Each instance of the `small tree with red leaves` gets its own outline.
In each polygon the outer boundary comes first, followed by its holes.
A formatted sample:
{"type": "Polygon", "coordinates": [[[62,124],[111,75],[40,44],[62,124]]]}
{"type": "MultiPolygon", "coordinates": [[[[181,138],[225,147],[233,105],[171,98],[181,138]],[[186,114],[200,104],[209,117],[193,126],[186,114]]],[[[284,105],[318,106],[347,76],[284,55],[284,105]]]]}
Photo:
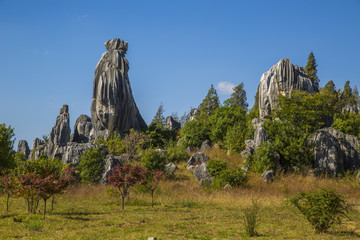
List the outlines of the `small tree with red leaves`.
{"type": "Polygon", "coordinates": [[[122,200],[122,209],[124,212],[124,203],[125,199],[128,195],[131,187],[137,184],[146,184],[146,175],[148,171],[144,168],[139,165],[135,165],[125,164],[126,165],[122,166],[117,165],[112,172],[108,177],[108,182],[113,186],[118,189],[122,200]]]}
{"type": "Polygon", "coordinates": [[[17,191],[18,187],[18,183],[16,177],[12,174],[7,174],[5,170],[4,172],[3,170],[2,175],[0,178],[0,184],[4,190],[7,195],[6,204],[6,211],[9,211],[9,200],[10,196],[14,196],[17,191]]]}
{"type": "Polygon", "coordinates": [[[147,180],[147,182],[144,186],[147,190],[151,192],[152,202],[152,208],[154,205],[154,192],[156,189],[159,183],[162,179],[164,175],[164,172],[162,171],[156,171],[152,172],[148,172],[146,176],[147,180]]]}

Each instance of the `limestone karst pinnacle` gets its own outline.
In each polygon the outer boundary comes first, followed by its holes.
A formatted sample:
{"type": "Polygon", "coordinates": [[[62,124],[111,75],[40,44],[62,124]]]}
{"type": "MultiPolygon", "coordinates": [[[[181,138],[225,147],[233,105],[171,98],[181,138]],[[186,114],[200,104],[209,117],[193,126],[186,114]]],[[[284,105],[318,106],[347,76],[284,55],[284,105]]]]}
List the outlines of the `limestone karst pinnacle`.
{"type": "Polygon", "coordinates": [[[92,133],[92,137],[96,139],[101,136],[107,138],[111,133],[115,131],[120,134],[123,135],[129,132],[131,128],[136,130],[147,126],[139,111],[133,97],[128,75],[129,65],[127,58],[125,57],[128,47],[128,43],[116,38],[108,41],[104,45],[108,51],[103,54],[95,69],[95,74],[93,86],[93,94],[91,106],[91,115],[93,128],[92,133]]]}

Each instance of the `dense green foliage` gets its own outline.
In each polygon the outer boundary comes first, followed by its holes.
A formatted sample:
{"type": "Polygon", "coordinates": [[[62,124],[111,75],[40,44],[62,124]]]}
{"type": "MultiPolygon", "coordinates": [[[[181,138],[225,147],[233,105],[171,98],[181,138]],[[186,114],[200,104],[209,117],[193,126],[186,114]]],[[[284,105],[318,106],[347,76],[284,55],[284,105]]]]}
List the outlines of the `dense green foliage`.
{"type": "Polygon", "coordinates": [[[331,189],[323,189],[308,193],[302,192],[298,194],[291,198],[291,201],[300,211],[307,219],[314,228],[317,233],[326,232],[332,225],[336,223],[340,224],[343,218],[346,218],[351,208],[349,204],[347,204],[343,197],[335,192],[335,190],[331,189]]]}
{"type": "Polygon", "coordinates": [[[275,150],[271,142],[267,141],[257,148],[255,153],[252,157],[252,158],[248,163],[249,166],[252,171],[261,173],[267,170],[275,169],[278,167],[279,163],[279,156],[277,152],[275,150]]]}
{"type": "Polygon", "coordinates": [[[14,130],[9,125],[7,128],[6,124],[0,124],[0,171],[5,170],[9,168],[13,168],[15,165],[13,154],[14,154],[13,148],[14,142],[14,138],[13,140],[14,134],[14,130]]]}
{"type": "Polygon", "coordinates": [[[125,144],[123,140],[120,136],[121,135],[116,134],[116,132],[114,132],[110,137],[109,139],[105,141],[102,137],[97,140],[97,142],[100,146],[102,144],[106,146],[109,153],[114,155],[117,156],[122,154],[125,153],[125,144]]]}
{"type": "Polygon", "coordinates": [[[211,83],[211,87],[208,92],[206,96],[202,102],[199,106],[199,108],[200,112],[205,113],[210,117],[219,106],[220,105],[219,98],[215,89],[211,83]]]}
{"type": "Polygon", "coordinates": [[[165,122],[164,112],[164,108],[163,103],[161,103],[152,121],[150,125],[160,125],[164,126],[165,122]]]}
{"type": "Polygon", "coordinates": [[[224,105],[234,107],[240,107],[247,110],[248,106],[246,94],[246,92],[244,89],[244,85],[245,84],[241,83],[239,85],[233,88],[234,92],[230,95],[232,96],[224,102],[224,105]]]}
{"type": "Polygon", "coordinates": [[[317,65],[316,60],[312,51],[311,51],[308,57],[308,61],[305,67],[305,72],[311,81],[318,87],[319,87],[319,83],[320,81],[317,75],[317,65]]]}
{"type": "Polygon", "coordinates": [[[33,173],[43,178],[44,178],[52,174],[59,176],[62,170],[65,166],[63,165],[61,160],[57,158],[53,159],[45,156],[42,156],[37,159],[31,159],[24,161],[18,162],[18,164],[15,170],[18,175],[24,175],[28,174],[33,173]]]}
{"type": "Polygon", "coordinates": [[[160,152],[153,149],[147,149],[141,157],[141,165],[151,172],[158,171],[158,170],[163,171],[167,162],[166,163],[166,159],[165,154],[160,152]]]}
{"type": "Polygon", "coordinates": [[[334,118],[334,122],[332,125],[332,127],[344,133],[360,137],[360,114],[358,114],[347,112],[345,112],[341,114],[336,114],[334,118]]]}
{"type": "Polygon", "coordinates": [[[203,141],[210,139],[210,126],[209,122],[201,120],[194,120],[185,124],[184,128],[182,130],[182,134],[184,143],[186,146],[195,147],[200,147],[203,141]]]}
{"type": "Polygon", "coordinates": [[[167,152],[166,157],[168,163],[172,162],[175,163],[182,161],[188,160],[188,155],[186,152],[183,144],[177,145],[177,144],[173,142],[169,144],[168,145],[166,148],[167,152]]]}
{"type": "Polygon", "coordinates": [[[84,182],[96,182],[100,180],[101,179],[101,175],[104,169],[104,165],[106,156],[105,151],[98,147],[97,148],[89,149],[82,154],[78,168],[80,171],[81,181],[84,182]]]}
{"type": "Polygon", "coordinates": [[[164,148],[168,143],[176,140],[176,138],[178,130],[170,130],[163,125],[159,124],[151,124],[146,131],[147,139],[146,145],[151,148],[164,148]]]}

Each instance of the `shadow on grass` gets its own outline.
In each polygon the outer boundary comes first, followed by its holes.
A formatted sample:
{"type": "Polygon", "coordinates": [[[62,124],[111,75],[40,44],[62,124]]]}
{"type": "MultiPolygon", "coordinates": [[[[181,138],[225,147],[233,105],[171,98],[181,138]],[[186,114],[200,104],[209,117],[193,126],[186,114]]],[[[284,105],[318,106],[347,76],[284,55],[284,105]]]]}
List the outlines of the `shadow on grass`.
{"type": "Polygon", "coordinates": [[[82,216],[95,215],[101,215],[105,213],[97,212],[86,212],[74,211],[70,211],[68,212],[55,212],[51,214],[54,215],[67,216],[78,215],[82,216]]]}
{"type": "Polygon", "coordinates": [[[0,216],[0,219],[3,219],[10,218],[18,215],[16,214],[6,214],[2,216],[0,216]]]}
{"type": "Polygon", "coordinates": [[[68,216],[64,217],[67,219],[74,220],[89,221],[90,221],[90,218],[76,217],[68,216]]]}
{"type": "Polygon", "coordinates": [[[353,231],[349,230],[351,231],[343,231],[331,232],[327,232],[327,234],[334,236],[340,236],[342,237],[347,236],[352,237],[356,237],[360,239],[360,234],[359,234],[354,231],[353,231]]]}

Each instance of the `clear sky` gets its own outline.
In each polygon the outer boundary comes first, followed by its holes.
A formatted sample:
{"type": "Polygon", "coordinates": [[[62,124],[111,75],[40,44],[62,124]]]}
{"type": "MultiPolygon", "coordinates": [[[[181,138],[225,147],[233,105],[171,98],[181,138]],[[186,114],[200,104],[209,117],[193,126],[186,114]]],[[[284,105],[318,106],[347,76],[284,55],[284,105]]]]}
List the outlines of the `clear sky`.
{"type": "Polygon", "coordinates": [[[331,79],[341,89],[347,79],[351,82],[351,86],[360,85],[360,0],[332,1],[328,0],[290,1],[251,0],[246,1],[172,0],[83,1],[79,0],[68,1],[0,0],[0,121],[15,128],[16,140],[25,139],[31,145],[34,139],[50,133],[62,104],[69,104],[71,128],[80,114],[90,115],[90,108],[95,67],[105,49],[103,43],[117,37],[129,42],[128,58],[130,66],[129,77],[136,103],[145,121],[149,124],[160,104],[164,103],[165,115],[176,112],[180,115],[191,108],[199,105],[212,84],[217,88],[222,102],[229,97],[228,87],[244,82],[249,104],[253,106],[254,98],[261,75],[282,58],[289,58],[293,64],[305,66],[309,52],[314,52],[318,65],[318,74],[321,86],[331,79]]]}

